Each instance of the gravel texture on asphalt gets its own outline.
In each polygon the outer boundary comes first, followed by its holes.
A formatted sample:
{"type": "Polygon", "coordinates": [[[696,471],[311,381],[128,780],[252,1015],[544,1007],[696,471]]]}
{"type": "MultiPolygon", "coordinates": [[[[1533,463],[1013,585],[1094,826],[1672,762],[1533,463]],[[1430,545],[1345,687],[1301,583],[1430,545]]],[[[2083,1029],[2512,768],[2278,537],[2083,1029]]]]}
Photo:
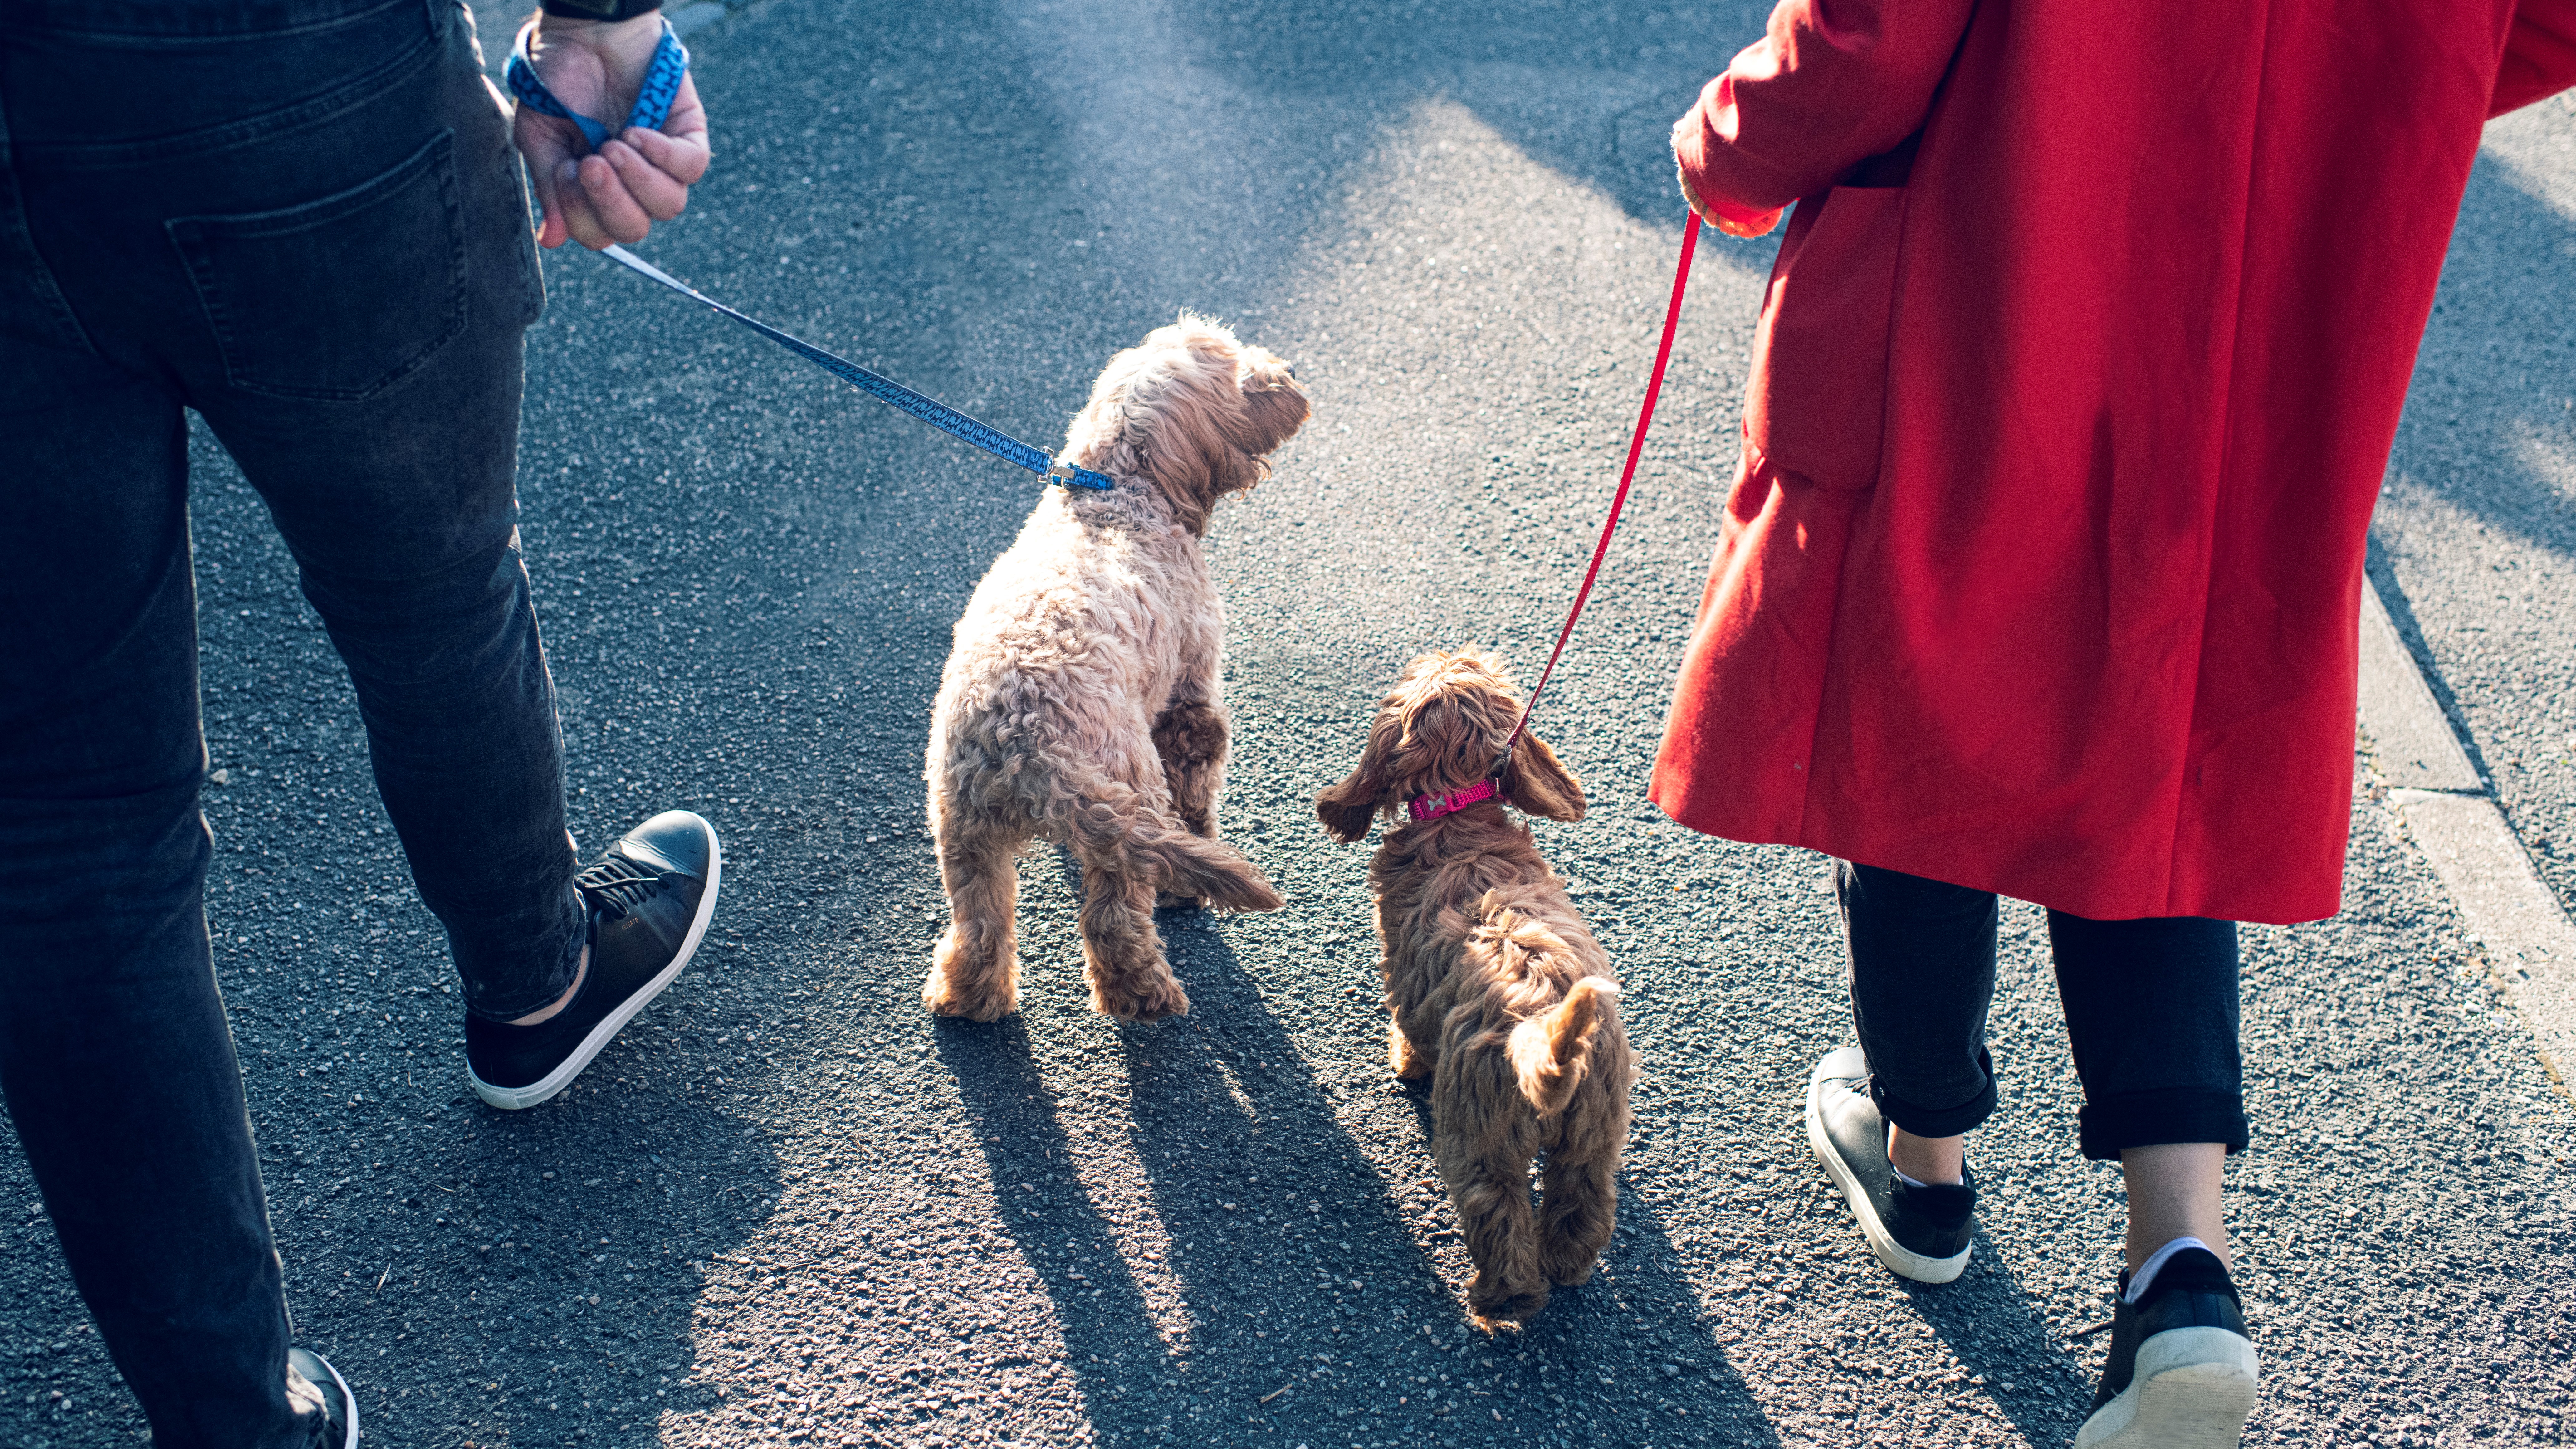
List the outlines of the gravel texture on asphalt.
{"type": "MultiPolygon", "coordinates": [[[[1815,857],[1691,836],[1643,804],[1644,771],[1713,535],[1767,245],[1704,246],[1665,405],[1610,571],[1539,722],[1592,792],[1591,819],[1539,830],[1629,984],[1621,1009],[1645,1063],[1616,1239],[1599,1274],[1521,1331],[1483,1332],[1462,1313],[1467,1263],[1426,1149],[1427,1101],[1386,1072],[1361,848],[1328,844],[1309,803],[1355,757],[1371,700],[1412,652],[1479,639],[1534,671],[1571,593],[1627,436],[1679,238],[1662,130],[1761,12],[1433,4],[1360,24],[1327,7],[773,0],[696,38],[720,161],[685,217],[641,249],[679,277],[1046,444],[1108,354],[1186,305],[1221,314],[1296,362],[1317,410],[1266,486],[1220,510],[1210,550],[1228,597],[1236,755],[1221,822],[1289,897],[1275,915],[1162,915],[1192,1016],[1137,1028],[1093,1016],[1079,980],[1071,865],[1050,849],[1023,865],[1023,1012],[985,1028],[928,1019],[916,993],[943,911],[921,818],[920,744],[951,621],[1030,503],[1032,483],[595,258],[552,257],[522,444],[526,548],[560,693],[577,830],[592,847],[661,807],[700,809],[729,842],[724,899],[699,962],[557,1102],[501,1115],[465,1090],[453,974],[374,797],[353,702],[255,495],[202,438],[196,520],[216,864],[208,901],[298,1328],[358,1386],[373,1443],[413,1445],[1638,1445],[2068,1444],[2089,1403],[2120,1235],[2118,1174],[2075,1155],[2074,1090],[2038,911],[2010,907],[1993,1029],[2006,1107],[1971,1147],[1988,1195],[1969,1273],[1924,1289],[1879,1270],[1805,1149],[1797,1113],[1807,1065],[1847,1037],[1831,899],[1815,857]]],[[[2231,1215],[2268,1388],[2249,1438],[2274,1445],[2556,1442],[2568,1435],[2576,1292],[2576,1124],[2365,768],[2356,789],[2347,911],[2329,923],[2246,931],[2244,1041],[2258,1141],[2231,1169],[2231,1215]]],[[[9,1250],[0,1260],[0,1446],[132,1443],[141,1422],[87,1327],[20,1159],[0,1158],[9,1250]]]]}
{"type": "Polygon", "coordinates": [[[2400,587],[2391,611],[2514,828],[2563,908],[2576,914],[2576,94],[2563,94],[2493,122],[2465,198],[2374,526],[2373,576],[2400,587]]]}

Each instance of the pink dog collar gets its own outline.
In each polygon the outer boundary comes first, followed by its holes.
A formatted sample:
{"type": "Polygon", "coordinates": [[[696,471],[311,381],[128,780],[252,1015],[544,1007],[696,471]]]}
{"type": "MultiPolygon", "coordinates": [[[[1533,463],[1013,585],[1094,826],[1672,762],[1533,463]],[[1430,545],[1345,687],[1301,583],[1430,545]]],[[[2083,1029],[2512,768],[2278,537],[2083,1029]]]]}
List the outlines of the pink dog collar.
{"type": "Polygon", "coordinates": [[[1487,779],[1475,785],[1448,795],[1419,797],[1408,802],[1407,808],[1412,820],[1416,822],[1432,819],[1500,795],[1495,780],[1487,779]]]}

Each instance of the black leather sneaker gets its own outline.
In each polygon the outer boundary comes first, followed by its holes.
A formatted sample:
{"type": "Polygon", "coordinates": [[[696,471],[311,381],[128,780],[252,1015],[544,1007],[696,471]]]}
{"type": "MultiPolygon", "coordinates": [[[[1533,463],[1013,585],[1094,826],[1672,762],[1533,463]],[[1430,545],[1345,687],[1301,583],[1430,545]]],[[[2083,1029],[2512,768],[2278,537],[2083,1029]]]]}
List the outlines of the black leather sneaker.
{"type": "Polygon", "coordinates": [[[2120,1275],[2121,1295],[2114,1313],[2111,1345],[2092,1413],[2079,1432],[2077,1449],[2235,1449],[2259,1388],[2258,1358],[2245,1330],[2240,1299],[2225,1268],[2206,1250],[2187,1248],[2165,1261],[2137,1305],[2127,1302],[2128,1273],[2120,1275]]]}
{"type": "Polygon", "coordinates": [[[1871,1097],[1867,1061],[1860,1048],[1851,1045],[1825,1055],[1811,1074],[1804,1111],[1810,1146],[1847,1199],[1878,1261],[1900,1276],[1926,1283],[1949,1283],[1961,1274],[1970,1256],[1976,1194],[1972,1172],[1958,1185],[1912,1187],[1896,1176],[1887,1152],[1888,1127],[1871,1097]]]}
{"type": "MultiPolygon", "coordinates": [[[[345,1381],[322,1355],[301,1347],[289,1347],[288,1354],[291,1375],[298,1376],[314,1391],[321,1403],[322,1436],[315,1441],[316,1449],[357,1449],[359,1442],[358,1412],[355,1400],[345,1381]]],[[[300,1397],[295,1388],[295,1377],[289,1377],[290,1396],[300,1397]]]]}
{"type": "Polygon", "coordinates": [[[721,869],[720,843],[712,825],[691,811],[675,810],[657,815],[629,832],[574,878],[589,911],[590,957],[578,990],[556,1017],[532,1026],[515,1026],[468,1016],[466,1038],[469,1073],[474,1091],[487,1103],[509,1111],[532,1107],[561,1092],[625,1025],[676,978],[699,945],[717,900],[721,869]]]}

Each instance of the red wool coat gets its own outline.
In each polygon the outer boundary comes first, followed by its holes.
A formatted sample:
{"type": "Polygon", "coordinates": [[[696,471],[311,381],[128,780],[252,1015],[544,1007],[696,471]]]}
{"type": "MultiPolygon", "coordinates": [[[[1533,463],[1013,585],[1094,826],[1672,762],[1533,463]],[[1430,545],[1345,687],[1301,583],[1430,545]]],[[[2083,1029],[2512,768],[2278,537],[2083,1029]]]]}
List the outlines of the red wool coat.
{"type": "Polygon", "coordinates": [[[2484,119],[2576,83],[2576,0],[2260,0],[2230,5],[2073,4],[2060,0],[1782,0],[1763,40],[1738,55],[1675,130],[1677,155],[1692,191],[1716,218],[1757,229],[1797,201],[1763,304],[1744,422],[1744,455],[1654,775],[1653,799],[1682,824],[1739,840],[1788,843],[2101,918],[2184,915],[2289,923],[2336,912],[2347,831],[2363,540],[2484,119]]]}

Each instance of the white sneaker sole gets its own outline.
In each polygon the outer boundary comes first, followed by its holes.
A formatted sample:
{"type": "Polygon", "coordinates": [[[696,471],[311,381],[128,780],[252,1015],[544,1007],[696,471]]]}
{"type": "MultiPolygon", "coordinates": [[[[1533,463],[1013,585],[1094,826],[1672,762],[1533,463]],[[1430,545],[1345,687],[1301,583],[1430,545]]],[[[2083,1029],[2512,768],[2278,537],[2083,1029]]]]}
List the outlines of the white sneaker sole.
{"type": "Polygon", "coordinates": [[[2235,1449],[2260,1387],[2255,1348],[2245,1337],[2218,1327],[2185,1327],[2158,1333],[2139,1346],[2132,1384],[2088,1418],[2075,1441],[2079,1449],[2235,1449]]]}
{"type": "Polygon", "coordinates": [[[711,823],[692,815],[708,832],[710,863],[706,887],[688,932],[670,964],[599,1023],[558,1067],[536,1082],[516,1089],[485,1084],[469,1067],[469,1080],[478,1098],[498,1109],[516,1111],[537,1106],[564,1090],[636,1015],[674,981],[694,955],[710,922],[719,892],[722,864],[721,843],[711,823]]]}
{"type": "Polygon", "coordinates": [[[1811,1074],[1805,1101],[1805,1127],[1812,1151],[1837,1185],[1862,1228],[1874,1256],[1892,1272],[1909,1279],[1929,1284],[1946,1284],[1960,1277],[1973,1251],[1972,1245],[1947,1258],[1934,1258],[1914,1253],[1895,1242],[1872,1205],[1866,1190],[1848,1168],[1825,1131],[1821,1118],[1820,1095],[1824,1078],[1811,1074]]]}

